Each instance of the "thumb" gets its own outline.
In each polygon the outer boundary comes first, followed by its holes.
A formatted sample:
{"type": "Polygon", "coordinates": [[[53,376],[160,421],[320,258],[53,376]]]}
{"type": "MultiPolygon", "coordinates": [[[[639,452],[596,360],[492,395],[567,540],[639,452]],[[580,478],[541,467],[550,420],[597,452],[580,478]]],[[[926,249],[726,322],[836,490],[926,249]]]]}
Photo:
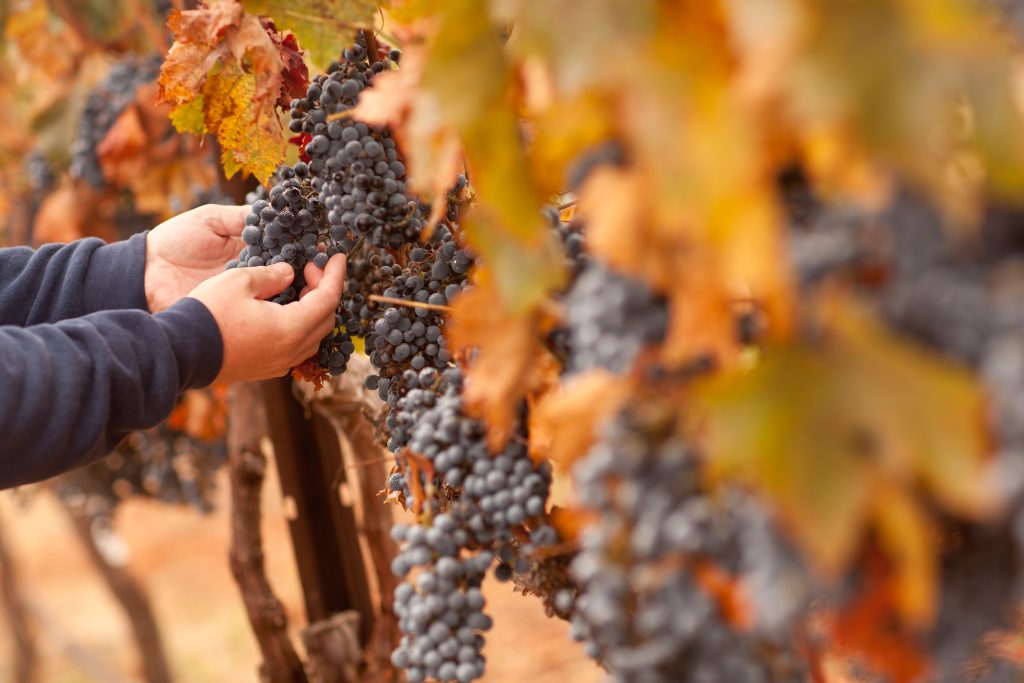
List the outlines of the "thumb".
{"type": "Polygon", "coordinates": [[[246,276],[246,290],[253,298],[264,299],[281,293],[294,280],[294,271],[291,265],[284,263],[279,263],[271,266],[253,267],[242,270],[246,276]]]}
{"type": "Polygon", "coordinates": [[[336,308],[340,299],[344,287],[346,267],[346,257],[342,254],[337,254],[331,258],[323,272],[323,277],[315,288],[310,289],[299,301],[286,305],[292,315],[297,316],[300,325],[311,325],[322,319],[336,308]]]}

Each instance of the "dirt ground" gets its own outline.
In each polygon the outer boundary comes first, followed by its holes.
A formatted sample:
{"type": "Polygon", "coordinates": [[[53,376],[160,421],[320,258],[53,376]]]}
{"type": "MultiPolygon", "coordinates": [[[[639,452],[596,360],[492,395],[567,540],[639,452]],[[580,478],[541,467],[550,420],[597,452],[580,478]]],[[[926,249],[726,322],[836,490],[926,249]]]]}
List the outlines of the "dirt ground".
{"type": "MultiPolygon", "coordinates": [[[[130,550],[129,566],[148,588],[178,683],[243,683],[257,680],[258,651],[227,565],[228,531],[226,481],[221,481],[217,510],[207,517],[191,510],[134,500],[123,506],[116,523],[130,550]]],[[[57,503],[44,492],[23,509],[7,494],[0,495],[0,521],[18,566],[35,619],[42,662],[41,683],[134,683],[141,680],[127,625],[89,561],[57,503]]],[[[496,626],[488,637],[486,683],[590,683],[603,679],[599,669],[582,655],[581,647],[569,639],[567,623],[546,618],[537,600],[514,594],[508,585],[493,583],[484,588],[496,626]]],[[[300,589],[276,480],[272,472],[264,492],[264,534],[270,580],[285,606],[292,626],[304,619],[300,589]]],[[[12,640],[5,624],[0,624],[0,681],[11,680],[12,640]]]]}

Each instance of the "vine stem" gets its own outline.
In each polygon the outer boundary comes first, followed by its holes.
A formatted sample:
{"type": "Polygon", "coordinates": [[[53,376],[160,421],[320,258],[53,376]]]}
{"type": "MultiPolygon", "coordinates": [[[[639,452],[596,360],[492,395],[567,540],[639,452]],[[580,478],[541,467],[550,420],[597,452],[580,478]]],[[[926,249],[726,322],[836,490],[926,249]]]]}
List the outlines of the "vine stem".
{"type": "Polygon", "coordinates": [[[308,683],[309,679],[289,635],[287,617],[284,607],[273,591],[266,574],[261,527],[261,497],[268,461],[259,446],[264,427],[264,415],[259,386],[255,383],[237,384],[232,393],[228,440],[228,466],[231,500],[231,533],[229,553],[229,566],[243,599],[249,621],[263,659],[260,665],[260,680],[269,683],[308,683]]]}
{"type": "Polygon", "coordinates": [[[450,306],[444,305],[432,304],[404,299],[379,295],[369,295],[367,300],[416,308],[422,308],[430,310],[436,310],[445,312],[449,312],[452,310],[450,306]]]}

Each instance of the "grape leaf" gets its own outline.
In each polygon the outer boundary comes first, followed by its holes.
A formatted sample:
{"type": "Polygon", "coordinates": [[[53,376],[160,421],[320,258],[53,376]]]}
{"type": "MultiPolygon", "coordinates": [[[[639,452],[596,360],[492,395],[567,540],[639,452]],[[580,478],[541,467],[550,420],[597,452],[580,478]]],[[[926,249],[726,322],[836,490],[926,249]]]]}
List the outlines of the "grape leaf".
{"type": "Polygon", "coordinates": [[[52,79],[67,79],[76,67],[76,61],[84,48],[80,39],[63,24],[52,21],[48,4],[43,0],[33,0],[22,4],[8,16],[4,26],[4,34],[17,48],[27,63],[39,72],[52,79]]]}
{"type": "Polygon", "coordinates": [[[107,183],[113,187],[131,189],[137,211],[168,217],[180,211],[180,207],[192,205],[198,191],[212,187],[216,181],[216,169],[210,166],[208,151],[200,146],[200,141],[170,135],[171,121],[168,116],[169,106],[157,103],[157,83],[150,83],[137,89],[135,101],[125,108],[97,147],[98,160],[107,183]]]}
{"type": "Polygon", "coordinates": [[[598,435],[598,431],[605,420],[616,413],[630,395],[631,386],[625,379],[601,369],[596,369],[576,377],[554,390],[544,394],[530,413],[530,443],[531,453],[544,455],[565,469],[586,453],[598,435]]]}
{"type": "Polygon", "coordinates": [[[294,39],[278,32],[272,22],[246,13],[235,0],[221,0],[201,9],[173,12],[168,22],[176,40],[163,65],[159,81],[161,100],[172,104],[171,121],[182,131],[197,133],[201,130],[215,134],[222,149],[222,164],[228,177],[239,171],[252,174],[265,181],[285,155],[286,136],[276,109],[304,90],[307,74],[294,39]]]}
{"type": "Polygon", "coordinates": [[[698,392],[697,403],[704,411],[709,471],[714,478],[731,477],[749,482],[774,498],[805,551],[826,571],[835,572],[847,564],[870,524],[878,529],[905,582],[921,584],[899,604],[905,617],[917,623],[928,618],[934,603],[935,549],[920,537],[924,531],[914,490],[922,486],[940,506],[959,515],[978,518],[993,512],[997,503],[987,485],[987,452],[982,395],[969,373],[936,355],[892,335],[843,298],[829,298],[822,343],[798,342],[766,350],[761,364],[747,374],[732,373],[712,381],[698,392]]]}
{"type": "Polygon", "coordinates": [[[378,4],[373,0],[241,0],[245,8],[249,13],[270,16],[279,27],[294,33],[303,49],[307,51],[313,64],[323,71],[331,61],[338,58],[341,47],[354,39],[355,31],[360,28],[371,28],[378,11],[378,4]]]}
{"type": "Polygon", "coordinates": [[[512,434],[516,426],[521,402],[533,387],[545,379],[542,369],[548,365],[537,361],[546,351],[540,342],[544,321],[543,316],[533,310],[521,315],[512,314],[502,304],[496,289],[487,283],[480,283],[455,297],[446,330],[449,341],[456,350],[478,349],[468,369],[464,397],[469,411],[487,422],[488,442],[493,451],[499,449],[512,434]]]}

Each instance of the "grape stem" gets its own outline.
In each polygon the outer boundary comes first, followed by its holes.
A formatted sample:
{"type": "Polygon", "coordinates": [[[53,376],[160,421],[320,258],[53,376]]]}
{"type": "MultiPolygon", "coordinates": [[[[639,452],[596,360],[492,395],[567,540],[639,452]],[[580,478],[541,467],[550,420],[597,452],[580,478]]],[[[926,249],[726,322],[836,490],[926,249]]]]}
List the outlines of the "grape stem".
{"type": "Polygon", "coordinates": [[[404,299],[373,294],[368,296],[368,300],[373,301],[417,308],[422,308],[432,310],[437,310],[447,312],[451,312],[451,306],[434,304],[404,299]]]}

